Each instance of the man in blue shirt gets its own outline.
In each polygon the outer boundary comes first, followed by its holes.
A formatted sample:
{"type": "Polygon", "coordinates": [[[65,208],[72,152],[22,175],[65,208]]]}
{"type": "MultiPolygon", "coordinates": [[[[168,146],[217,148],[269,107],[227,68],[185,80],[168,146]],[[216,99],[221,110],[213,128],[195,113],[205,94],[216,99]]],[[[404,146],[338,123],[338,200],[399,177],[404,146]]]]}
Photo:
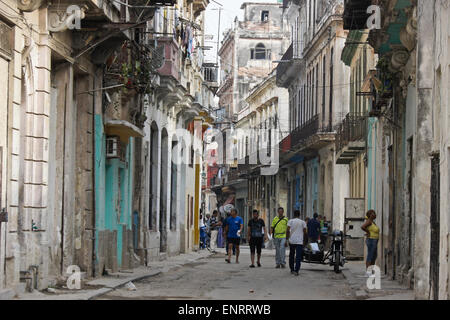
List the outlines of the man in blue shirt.
{"type": "Polygon", "coordinates": [[[243,218],[239,217],[236,209],[232,209],[230,218],[229,216],[226,221],[225,232],[227,236],[228,248],[228,259],[224,260],[229,263],[231,262],[231,256],[232,250],[234,245],[236,249],[236,263],[239,263],[239,255],[240,251],[239,247],[240,243],[240,237],[243,227],[243,218]]]}
{"type": "Polygon", "coordinates": [[[308,238],[310,243],[315,243],[318,241],[320,230],[320,224],[318,220],[317,221],[318,215],[319,214],[315,213],[314,212],[313,219],[309,220],[307,226],[308,234],[308,238]]]}
{"type": "MultiPolygon", "coordinates": [[[[226,243],[225,245],[226,251],[226,255],[228,255],[229,248],[228,237],[227,239],[226,228],[227,222],[229,217],[231,217],[231,212],[227,212],[225,217],[222,222],[223,238],[224,238],[226,243]]],[[[233,245],[233,255],[235,255],[235,245],[233,245]]]]}

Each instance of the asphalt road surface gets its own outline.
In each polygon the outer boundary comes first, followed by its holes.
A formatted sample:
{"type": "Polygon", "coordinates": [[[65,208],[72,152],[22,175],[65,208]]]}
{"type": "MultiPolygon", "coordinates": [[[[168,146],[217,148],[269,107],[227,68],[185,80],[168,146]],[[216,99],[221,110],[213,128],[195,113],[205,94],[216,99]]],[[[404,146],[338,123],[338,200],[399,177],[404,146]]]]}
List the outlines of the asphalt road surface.
{"type": "MultiPolygon", "coordinates": [[[[156,276],[134,283],[137,289],[136,291],[130,291],[125,287],[115,290],[107,295],[99,297],[98,300],[144,300],[163,299],[174,300],[183,299],[188,300],[192,299],[249,300],[255,299],[292,300],[301,300],[352,299],[351,289],[342,273],[338,274],[334,273],[332,267],[326,265],[302,264],[299,277],[291,274],[289,268],[281,269],[275,269],[274,250],[263,250],[262,267],[258,268],[249,268],[250,262],[250,255],[248,247],[243,246],[239,264],[236,264],[233,256],[230,264],[225,262],[225,254],[221,252],[212,256],[156,276]]],[[[288,248],[285,252],[288,256],[288,248]]]]}

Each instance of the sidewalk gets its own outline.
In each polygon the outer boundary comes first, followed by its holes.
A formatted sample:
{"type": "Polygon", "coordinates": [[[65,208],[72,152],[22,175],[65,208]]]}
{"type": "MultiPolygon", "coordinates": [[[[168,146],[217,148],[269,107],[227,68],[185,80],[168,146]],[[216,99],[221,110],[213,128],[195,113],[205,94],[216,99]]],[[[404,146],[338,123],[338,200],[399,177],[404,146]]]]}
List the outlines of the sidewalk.
{"type": "Polygon", "coordinates": [[[92,280],[83,281],[82,289],[74,291],[67,289],[49,289],[49,292],[41,292],[35,291],[32,293],[25,293],[15,297],[14,300],[91,300],[108,293],[131,282],[159,275],[159,274],[171,271],[171,270],[207,257],[212,254],[207,250],[201,250],[201,251],[169,257],[165,260],[161,261],[151,261],[147,267],[141,266],[128,272],[120,272],[92,280]]]}
{"type": "Polygon", "coordinates": [[[386,275],[382,274],[381,277],[381,289],[376,289],[370,290],[367,286],[367,282],[368,278],[365,274],[366,267],[364,261],[348,261],[345,265],[342,271],[354,293],[356,299],[361,300],[414,300],[414,291],[402,285],[395,281],[388,279],[386,275]]]}

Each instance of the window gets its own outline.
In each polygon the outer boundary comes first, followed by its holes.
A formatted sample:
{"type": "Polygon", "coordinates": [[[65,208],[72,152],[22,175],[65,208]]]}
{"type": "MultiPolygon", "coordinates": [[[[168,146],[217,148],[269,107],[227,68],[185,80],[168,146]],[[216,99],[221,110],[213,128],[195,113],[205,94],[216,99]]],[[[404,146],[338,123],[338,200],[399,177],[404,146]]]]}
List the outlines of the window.
{"type": "Polygon", "coordinates": [[[269,11],[262,11],[261,16],[261,21],[263,22],[267,22],[269,18],[269,11]]]}
{"type": "Polygon", "coordinates": [[[249,154],[248,152],[249,142],[248,135],[245,139],[245,156],[246,158],[249,154]]]}
{"type": "Polygon", "coordinates": [[[334,76],[334,61],[333,63],[334,57],[334,50],[335,49],[331,48],[330,59],[330,70],[329,75],[330,73],[330,77],[329,84],[330,82],[329,88],[330,86],[329,99],[329,124],[330,128],[332,127],[333,117],[333,96],[334,90],[333,86],[334,76]]]}
{"type": "Polygon", "coordinates": [[[298,115],[298,122],[297,127],[300,127],[301,125],[301,114],[302,106],[301,108],[302,95],[301,88],[299,88],[298,95],[299,99],[298,100],[297,107],[298,105],[298,111],[297,109],[298,115]]]}
{"type": "Polygon", "coordinates": [[[262,60],[269,59],[270,57],[270,50],[266,49],[264,45],[265,44],[260,43],[256,45],[257,46],[253,49],[251,49],[251,59],[262,60]]]}
{"type": "Polygon", "coordinates": [[[190,161],[189,166],[192,168],[194,164],[195,156],[194,148],[195,147],[191,146],[190,155],[190,161]]]}
{"type": "Polygon", "coordinates": [[[318,114],[319,96],[319,65],[317,62],[315,69],[315,95],[316,93],[315,100],[315,115],[318,114]]]}

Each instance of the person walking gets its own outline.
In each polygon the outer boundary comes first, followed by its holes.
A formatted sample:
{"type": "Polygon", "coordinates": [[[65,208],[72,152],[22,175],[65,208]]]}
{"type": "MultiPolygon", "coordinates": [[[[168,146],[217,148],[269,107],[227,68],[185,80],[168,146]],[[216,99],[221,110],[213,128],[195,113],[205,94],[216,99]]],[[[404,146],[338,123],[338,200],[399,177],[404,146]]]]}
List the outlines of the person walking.
{"type": "Polygon", "coordinates": [[[320,232],[320,224],[318,220],[317,221],[318,215],[319,214],[315,213],[314,212],[313,219],[310,219],[307,225],[308,233],[308,238],[310,243],[317,243],[318,241],[319,236],[320,232]]]}
{"type": "MultiPolygon", "coordinates": [[[[223,238],[225,238],[225,244],[226,252],[226,256],[228,256],[229,248],[229,244],[226,229],[228,219],[231,217],[231,212],[227,212],[225,217],[223,221],[223,238]]],[[[232,246],[233,255],[235,255],[235,251],[236,251],[235,245],[232,246]]]]}
{"type": "Polygon", "coordinates": [[[276,268],[285,268],[286,263],[285,260],[285,247],[287,246],[286,239],[286,235],[288,219],[284,215],[284,210],[281,206],[278,210],[278,216],[273,219],[271,226],[271,232],[276,252],[276,268]]]}
{"type": "Polygon", "coordinates": [[[200,249],[205,249],[206,247],[206,225],[205,225],[203,216],[201,213],[202,212],[200,208],[200,218],[199,224],[200,232],[200,249]]]}
{"type": "Polygon", "coordinates": [[[377,250],[379,237],[380,229],[375,223],[376,216],[376,212],[373,210],[369,210],[366,214],[366,219],[365,223],[360,228],[365,232],[367,237],[366,242],[367,249],[366,268],[366,273],[368,276],[372,275],[372,271],[368,267],[375,265],[377,257],[377,250]]]}
{"type": "Polygon", "coordinates": [[[236,249],[236,263],[239,263],[239,259],[240,247],[239,249],[240,241],[240,237],[243,227],[243,218],[239,217],[236,209],[231,209],[231,216],[227,220],[225,231],[227,235],[228,245],[228,258],[224,260],[229,263],[231,262],[231,256],[232,250],[234,245],[236,249]]]}
{"type": "Polygon", "coordinates": [[[321,222],[320,223],[320,236],[321,242],[325,248],[327,244],[328,232],[329,225],[325,215],[323,218],[321,222]]]}
{"type": "Polygon", "coordinates": [[[307,227],[305,221],[300,219],[300,211],[295,209],[294,214],[294,218],[288,221],[288,225],[286,238],[289,242],[290,251],[289,254],[289,264],[291,273],[297,276],[299,275],[303,251],[303,247],[307,232],[307,227]],[[295,259],[295,265],[293,264],[295,259]]]}
{"type": "MultiPolygon", "coordinates": [[[[308,234],[307,232],[305,239],[304,238],[304,242],[305,244],[309,243],[308,234]]],[[[310,219],[309,217],[306,217],[304,221],[305,221],[306,225],[308,226],[310,219]]]]}
{"type": "Polygon", "coordinates": [[[255,209],[252,214],[253,215],[252,219],[248,223],[248,232],[247,239],[249,243],[250,247],[251,257],[251,263],[250,268],[255,268],[254,262],[255,260],[255,251],[257,254],[257,263],[258,267],[261,267],[261,262],[260,264],[263,243],[265,238],[267,242],[267,235],[266,230],[265,223],[263,219],[259,218],[259,212],[255,209]]]}
{"type": "Polygon", "coordinates": [[[219,229],[222,224],[218,217],[218,211],[214,210],[210,219],[209,223],[211,236],[210,245],[212,253],[216,253],[217,244],[217,240],[219,229]]]}

